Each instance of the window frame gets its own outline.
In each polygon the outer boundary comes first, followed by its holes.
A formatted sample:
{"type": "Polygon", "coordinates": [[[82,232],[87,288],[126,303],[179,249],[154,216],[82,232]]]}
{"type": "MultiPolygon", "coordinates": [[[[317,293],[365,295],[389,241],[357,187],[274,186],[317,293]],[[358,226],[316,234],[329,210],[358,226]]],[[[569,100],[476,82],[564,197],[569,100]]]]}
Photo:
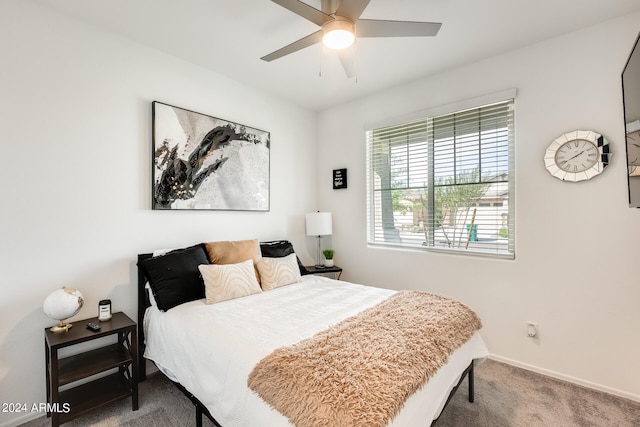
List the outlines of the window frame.
{"type": "MultiPolygon", "coordinates": [[[[515,259],[516,248],[515,235],[515,120],[516,90],[510,89],[498,93],[466,100],[426,110],[372,125],[366,126],[366,176],[367,192],[366,196],[367,224],[367,245],[373,247],[393,247],[412,250],[504,259],[515,259]],[[389,127],[406,125],[419,120],[429,121],[439,117],[506,102],[510,103],[510,111],[507,122],[508,160],[507,175],[508,179],[507,186],[508,196],[505,202],[508,208],[507,215],[507,221],[508,239],[506,245],[506,250],[501,251],[496,245],[495,251],[491,250],[440,247],[435,245],[431,246],[426,236],[422,246],[414,244],[404,244],[399,242],[376,240],[375,229],[376,220],[375,203],[376,192],[375,182],[374,161],[372,152],[374,143],[372,135],[374,131],[389,127]]],[[[433,138],[429,137],[429,146],[428,173],[430,177],[429,182],[434,183],[434,169],[433,138]]],[[[435,220],[432,207],[428,212],[427,233],[433,233],[435,220]]],[[[434,185],[428,185],[429,197],[433,197],[434,185]]],[[[383,222],[383,215],[378,213],[378,222],[383,222]]],[[[390,159],[388,167],[392,167],[390,159]]]]}

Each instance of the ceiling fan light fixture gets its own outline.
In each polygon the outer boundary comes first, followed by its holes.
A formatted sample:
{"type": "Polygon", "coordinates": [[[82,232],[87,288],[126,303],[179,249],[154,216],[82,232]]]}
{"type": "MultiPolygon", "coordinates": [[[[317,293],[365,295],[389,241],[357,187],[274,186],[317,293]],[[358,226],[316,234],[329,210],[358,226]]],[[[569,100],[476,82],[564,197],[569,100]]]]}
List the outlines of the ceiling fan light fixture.
{"type": "Polygon", "coordinates": [[[343,18],[338,17],[335,19],[325,24],[322,28],[323,35],[322,37],[322,41],[325,46],[331,49],[338,50],[346,48],[352,45],[355,40],[354,24],[343,18]]]}

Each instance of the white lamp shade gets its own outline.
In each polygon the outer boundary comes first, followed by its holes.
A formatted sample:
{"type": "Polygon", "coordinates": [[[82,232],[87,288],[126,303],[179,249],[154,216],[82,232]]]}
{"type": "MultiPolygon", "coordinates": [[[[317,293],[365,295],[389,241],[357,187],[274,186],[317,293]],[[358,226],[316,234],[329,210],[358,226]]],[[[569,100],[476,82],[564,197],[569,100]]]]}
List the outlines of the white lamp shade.
{"type": "Polygon", "coordinates": [[[332,235],[332,216],[330,212],[317,212],[306,214],[306,235],[313,236],[332,235]]]}

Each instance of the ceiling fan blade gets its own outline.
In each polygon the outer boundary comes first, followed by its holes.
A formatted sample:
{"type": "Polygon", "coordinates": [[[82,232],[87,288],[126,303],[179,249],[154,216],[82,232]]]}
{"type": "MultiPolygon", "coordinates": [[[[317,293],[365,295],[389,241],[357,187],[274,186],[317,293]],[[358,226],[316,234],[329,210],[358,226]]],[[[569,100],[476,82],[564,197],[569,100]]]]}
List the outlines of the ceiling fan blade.
{"type": "Polygon", "coordinates": [[[351,47],[337,51],[340,60],[344,70],[348,78],[351,78],[357,75],[357,71],[356,54],[354,44],[351,47]]]}
{"type": "Polygon", "coordinates": [[[298,0],[272,0],[273,2],[314,23],[319,26],[321,26],[325,23],[334,19],[333,17],[298,0]]]}
{"type": "Polygon", "coordinates": [[[441,23],[425,22],[401,21],[371,20],[364,19],[356,21],[356,35],[359,37],[402,37],[425,36],[435,36],[438,32],[442,24],[441,23]]]}
{"type": "Polygon", "coordinates": [[[335,13],[337,16],[341,16],[347,18],[353,22],[357,21],[371,0],[343,0],[338,8],[335,13]]]}
{"type": "Polygon", "coordinates": [[[322,31],[317,31],[284,47],[273,52],[261,58],[263,60],[269,62],[287,55],[296,52],[312,45],[320,42],[322,38],[322,31]]]}

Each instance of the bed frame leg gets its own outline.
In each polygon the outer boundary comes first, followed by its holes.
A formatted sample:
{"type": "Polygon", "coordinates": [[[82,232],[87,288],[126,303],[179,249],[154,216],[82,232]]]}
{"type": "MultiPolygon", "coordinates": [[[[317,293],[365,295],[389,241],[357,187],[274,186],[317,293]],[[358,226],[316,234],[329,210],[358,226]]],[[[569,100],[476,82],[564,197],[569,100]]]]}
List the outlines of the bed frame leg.
{"type": "Polygon", "coordinates": [[[449,395],[438,418],[434,419],[429,427],[434,427],[442,413],[463,381],[465,377],[465,375],[468,380],[469,391],[468,395],[469,395],[468,399],[470,403],[474,403],[474,375],[473,377],[474,369],[474,364],[473,359],[469,366],[465,369],[460,378],[457,384],[454,386],[449,395]]]}
{"type": "Polygon", "coordinates": [[[474,364],[472,360],[469,371],[467,375],[468,379],[468,401],[471,403],[475,402],[474,401],[474,364]]]}
{"type": "Polygon", "coordinates": [[[202,411],[199,405],[195,405],[196,411],[196,427],[202,427],[203,423],[202,422],[202,411]]]}

